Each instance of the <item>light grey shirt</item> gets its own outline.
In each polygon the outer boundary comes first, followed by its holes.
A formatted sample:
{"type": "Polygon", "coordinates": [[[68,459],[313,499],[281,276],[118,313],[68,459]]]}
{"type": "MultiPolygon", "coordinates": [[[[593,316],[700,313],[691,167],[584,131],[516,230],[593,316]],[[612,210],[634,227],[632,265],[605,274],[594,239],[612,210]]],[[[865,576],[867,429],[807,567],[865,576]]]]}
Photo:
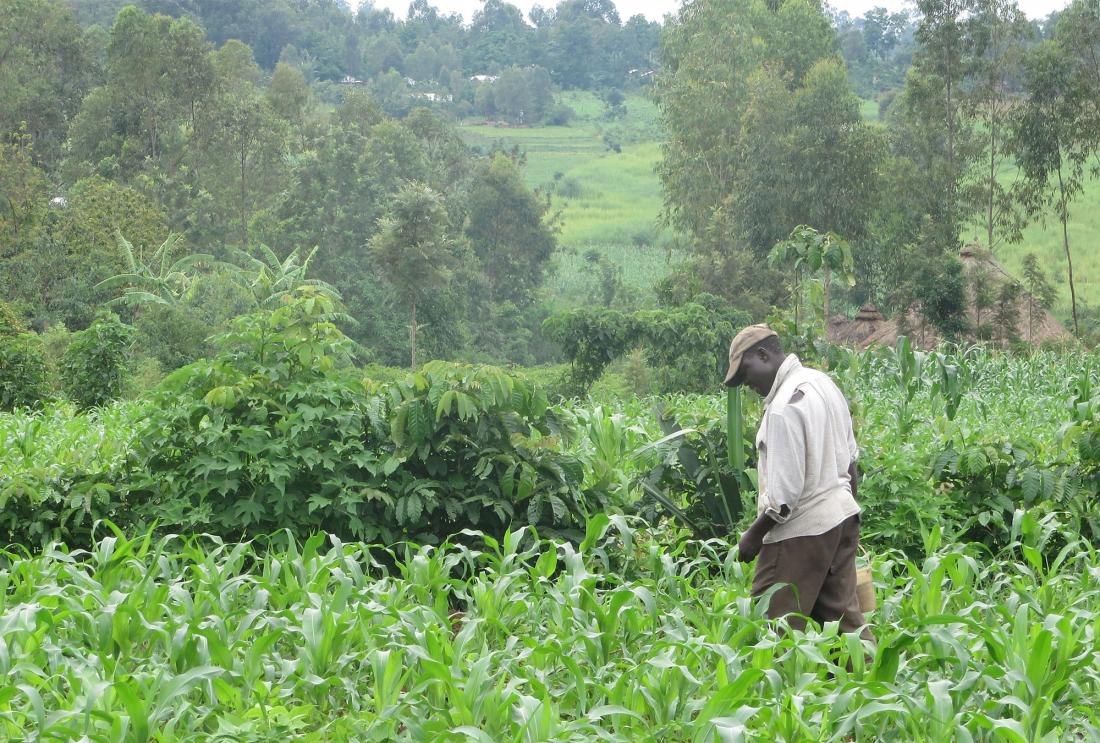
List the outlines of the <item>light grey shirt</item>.
{"type": "Polygon", "coordinates": [[[852,494],[848,469],[858,455],[849,409],[843,394],[827,374],[803,366],[795,355],[789,354],[780,367],[767,398],[756,441],[758,452],[758,514],[766,513],[777,523],[764,538],[765,543],[824,533],[861,511],[852,494]]]}

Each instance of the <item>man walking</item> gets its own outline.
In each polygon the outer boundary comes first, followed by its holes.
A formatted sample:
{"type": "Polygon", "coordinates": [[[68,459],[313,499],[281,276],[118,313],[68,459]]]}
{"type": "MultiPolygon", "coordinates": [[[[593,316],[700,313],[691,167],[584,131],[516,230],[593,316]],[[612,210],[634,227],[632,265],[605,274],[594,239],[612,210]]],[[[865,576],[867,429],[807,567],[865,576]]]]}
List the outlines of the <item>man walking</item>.
{"type": "Polygon", "coordinates": [[[859,606],[856,591],[855,557],[859,542],[860,508],[856,501],[858,452],[847,402],[836,385],[827,374],[803,366],[795,354],[784,354],[776,331],[761,323],[744,328],[731,342],[726,386],[746,385],[764,398],[765,407],[756,439],[759,483],[758,517],[739,539],[740,560],[749,562],[758,557],[751,594],[757,598],[779,583],[783,585],[771,598],[768,614],[771,619],[789,615],[790,626],[804,629],[806,616],[819,622],[838,621],[842,632],[862,631],[863,638],[872,639],[859,606]]]}

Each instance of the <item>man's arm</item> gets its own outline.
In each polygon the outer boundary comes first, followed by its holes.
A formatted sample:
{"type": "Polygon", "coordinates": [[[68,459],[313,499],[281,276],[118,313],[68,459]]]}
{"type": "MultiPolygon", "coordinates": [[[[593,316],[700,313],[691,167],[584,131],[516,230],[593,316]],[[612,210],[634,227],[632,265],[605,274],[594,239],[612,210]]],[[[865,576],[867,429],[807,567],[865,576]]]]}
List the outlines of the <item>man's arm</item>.
{"type": "Polygon", "coordinates": [[[800,498],[805,479],[805,436],[804,423],[795,411],[791,411],[791,418],[781,414],[769,418],[765,444],[769,453],[768,478],[766,497],[767,506],[754,522],[746,529],[739,542],[739,560],[746,562],[754,560],[762,548],[764,538],[776,525],[786,522],[790,517],[800,498]]]}
{"type": "Polygon", "coordinates": [[[764,536],[778,523],[766,512],[761,514],[746,530],[739,541],[739,560],[743,562],[750,562],[755,559],[762,548],[764,536]]]}

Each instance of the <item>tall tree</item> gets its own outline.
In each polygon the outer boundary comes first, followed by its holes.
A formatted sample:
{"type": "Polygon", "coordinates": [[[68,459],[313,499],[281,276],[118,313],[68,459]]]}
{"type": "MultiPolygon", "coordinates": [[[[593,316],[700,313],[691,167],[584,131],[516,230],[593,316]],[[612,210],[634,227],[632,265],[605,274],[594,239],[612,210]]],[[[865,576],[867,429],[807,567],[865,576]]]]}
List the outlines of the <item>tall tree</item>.
{"type": "Polygon", "coordinates": [[[30,136],[36,161],[51,168],[57,165],[70,120],[77,111],[86,92],[97,80],[101,73],[88,36],[83,33],[65,4],[51,0],[3,0],[0,7],[0,138],[22,129],[30,136]]]}
{"type": "Polygon", "coordinates": [[[371,241],[372,250],[378,270],[399,295],[409,312],[410,368],[417,369],[417,312],[418,306],[444,288],[451,279],[453,264],[453,240],[446,233],[447,215],[441,199],[432,189],[420,183],[411,183],[401,189],[395,197],[388,216],[381,222],[379,231],[371,241]]]}
{"type": "Polygon", "coordinates": [[[966,19],[971,11],[973,0],[916,0],[921,17],[916,36],[919,46],[906,82],[903,111],[912,121],[912,138],[917,148],[916,160],[928,182],[924,192],[932,201],[928,210],[942,228],[940,238],[945,249],[957,248],[962,223],[969,207],[962,186],[976,158],[976,151],[972,124],[966,115],[964,85],[967,66],[966,19]]]}
{"type": "Polygon", "coordinates": [[[544,279],[548,264],[555,247],[555,238],[545,219],[547,208],[525,185],[518,169],[510,158],[498,153],[493,160],[475,180],[468,197],[468,216],[465,231],[487,277],[493,302],[510,301],[520,307],[530,304],[544,279]]]}
{"type": "Polygon", "coordinates": [[[1067,52],[1067,60],[1071,68],[1074,87],[1080,91],[1079,100],[1080,105],[1078,129],[1091,153],[1094,175],[1100,168],[1100,7],[1086,0],[1075,0],[1061,13],[1053,30],[1053,35],[1067,52]]]}
{"type": "MultiPolygon", "coordinates": [[[[737,184],[743,170],[755,168],[756,147],[744,139],[748,125],[783,127],[778,115],[767,110],[770,105],[785,105],[783,96],[801,87],[808,71],[820,60],[834,57],[835,34],[819,8],[802,0],[788,0],[775,10],[762,0],[736,0],[732,3],[704,0],[686,5],[666,29],[663,39],[663,68],[655,88],[669,134],[659,172],[664,190],[667,219],[699,240],[712,242],[737,231],[729,225],[760,214],[756,200],[746,209],[735,208],[734,194],[741,190],[737,184]]],[[[795,221],[752,244],[761,257],[796,225],[795,221]]]]}
{"type": "Polygon", "coordinates": [[[235,226],[241,248],[248,249],[250,220],[256,211],[266,205],[266,199],[281,190],[284,177],[284,157],[289,129],[252,81],[260,74],[248,47],[238,42],[230,41],[216,55],[215,64],[218,74],[217,90],[210,98],[196,132],[196,155],[203,163],[203,185],[207,191],[222,199],[226,207],[232,207],[232,219],[225,210],[225,235],[235,226]]]}
{"type": "Polygon", "coordinates": [[[1025,42],[1031,38],[1032,28],[1014,0],[973,0],[973,12],[966,22],[966,35],[970,48],[967,56],[968,76],[974,82],[969,92],[969,105],[982,125],[981,130],[985,153],[980,195],[986,231],[986,247],[994,252],[1002,239],[1019,240],[1022,221],[1000,179],[1003,167],[1009,159],[1006,119],[1010,110],[1009,83],[1020,76],[1025,42]]]}
{"type": "Polygon", "coordinates": [[[877,180],[885,143],[861,119],[835,48],[835,36],[819,6],[798,0],[773,5],[755,0],[720,1],[703,0],[685,6],[664,34],[664,64],[656,89],[669,134],[659,172],[664,190],[666,219],[692,236],[695,251],[713,273],[736,283],[717,290],[742,306],[750,293],[763,300],[776,283],[760,280],[747,289],[740,278],[746,266],[767,271],[763,258],[800,223],[858,238],[864,233],[878,189],[877,180]]]}
{"type": "Polygon", "coordinates": [[[1037,44],[1025,61],[1024,91],[1026,96],[1018,111],[1012,138],[1012,151],[1024,176],[1015,193],[1031,214],[1039,214],[1049,208],[1053,210],[1061,225],[1063,247],[1067,264],[1074,333],[1079,334],[1076,292],[1069,236],[1070,207],[1074,199],[1082,193],[1085,164],[1089,155],[1089,132],[1081,123],[1082,114],[1087,108],[1082,99],[1083,90],[1076,82],[1065,50],[1058,41],[1050,40],[1037,44]]]}
{"type": "Polygon", "coordinates": [[[168,42],[168,34],[173,19],[162,15],[150,15],[133,6],[127,6],[118,15],[112,27],[108,49],[108,69],[114,101],[126,112],[126,118],[132,121],[126,127],[128,134],[139,135],[144,144],[141,153],[154,159],[158,157],[159,145],[166,118],[171,116],[171,81],[174,68],[168,42]]]}

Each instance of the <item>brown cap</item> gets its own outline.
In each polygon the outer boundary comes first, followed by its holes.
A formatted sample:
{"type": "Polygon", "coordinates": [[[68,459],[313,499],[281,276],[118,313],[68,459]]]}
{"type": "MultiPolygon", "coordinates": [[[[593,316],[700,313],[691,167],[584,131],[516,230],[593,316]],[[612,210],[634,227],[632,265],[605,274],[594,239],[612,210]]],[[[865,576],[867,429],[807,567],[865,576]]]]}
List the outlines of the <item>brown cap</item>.
{"type": "Polygon", "coordinates": [[[741,362],[744,353],[761,341],[769,337],[779,335],[766,324],[755,324],[746,327],[737,334],[732,340],[729,351],[729,369],[724,381],[724,385],[729,385],[738,372],[741,362]]]}

